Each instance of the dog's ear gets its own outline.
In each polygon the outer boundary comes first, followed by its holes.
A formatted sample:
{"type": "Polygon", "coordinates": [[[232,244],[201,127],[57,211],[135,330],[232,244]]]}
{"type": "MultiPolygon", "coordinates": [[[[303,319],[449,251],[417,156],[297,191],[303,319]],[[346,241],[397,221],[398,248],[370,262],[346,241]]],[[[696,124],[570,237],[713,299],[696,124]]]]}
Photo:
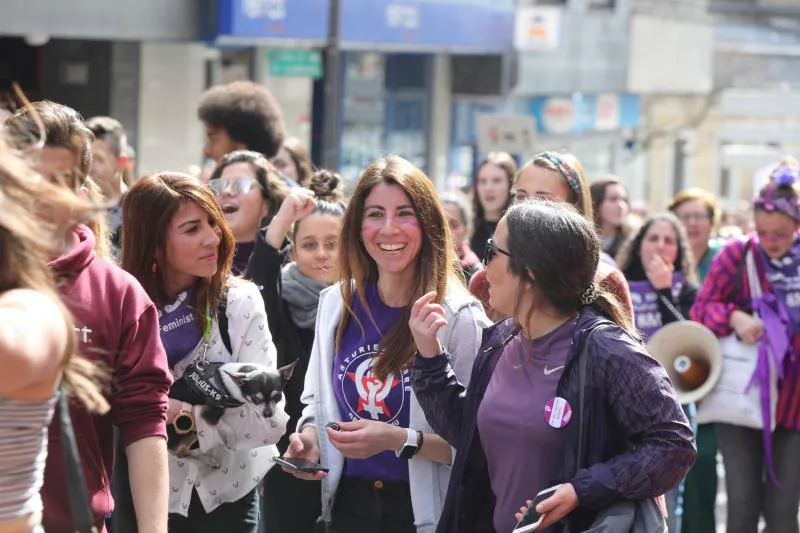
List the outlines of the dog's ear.
{"type": "Polygon", "coordinates": [[[225,372],[232,378],[236,385],[240,387],[248,380],[249,374],[244,372],[237,371],[233,372],[225,370],[225,372]]]}
{"type": "Polygon", "coordinates": [[[298,360],[295,361],[278,369],[280,375],[284,384],[288,382],[291,378],[294,370],[297,364],[298,360]]]}

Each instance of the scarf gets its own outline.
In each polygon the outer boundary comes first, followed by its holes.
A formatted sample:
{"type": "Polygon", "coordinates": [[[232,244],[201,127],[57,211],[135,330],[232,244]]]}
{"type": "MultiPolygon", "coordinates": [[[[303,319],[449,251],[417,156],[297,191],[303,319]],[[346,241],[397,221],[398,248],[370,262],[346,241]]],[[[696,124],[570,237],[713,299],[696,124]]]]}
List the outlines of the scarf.
{"type": "Polygon", "coordinates": [[[299,328],[304,329],[313,328],[315,324],[320,292],[329,285],[313,279],[301,273],[295,262],[291,262],[283,267],[281,271],[282,298],[289,304],[289,309],[292,319],[299,328]]]}

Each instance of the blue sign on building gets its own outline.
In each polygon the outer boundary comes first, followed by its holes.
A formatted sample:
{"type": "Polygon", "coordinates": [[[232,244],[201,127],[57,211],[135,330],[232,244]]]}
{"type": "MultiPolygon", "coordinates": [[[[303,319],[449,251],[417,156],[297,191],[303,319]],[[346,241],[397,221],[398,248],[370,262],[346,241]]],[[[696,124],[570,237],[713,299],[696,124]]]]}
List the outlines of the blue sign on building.
{"type": "Polygon", "coordinates": [[[328,40],[330,0],[217,0],[210,3],[210,19],[205,33],[207,38],[219,44],[235,43],[250,44],[259,40],[283,39],[306,42],[313,45],[322,45],[328,40]]]}
{"type": "Polygon", "coordinates": [[[390,49],[430,51],[473,51],[477,53],[502,53],[513,49],[514,22],[515,12],[513,4],[506,2],[467,2],[455,0],[341,0],[341,40],[344,48],[363,48],[370,45],[387,45],[390,49]]]}
{"type": "Polygon", "coordinates": [[[560,96],[537,97],[530,101],[529,113],[535,117],[537,132],[541,134],[560,135],[575,135],[592,132],[615,131],[637,127],[639,123],[639,96],[632,94],[621,93],[585,94],[577,93],[570,96],[560,96]]]}

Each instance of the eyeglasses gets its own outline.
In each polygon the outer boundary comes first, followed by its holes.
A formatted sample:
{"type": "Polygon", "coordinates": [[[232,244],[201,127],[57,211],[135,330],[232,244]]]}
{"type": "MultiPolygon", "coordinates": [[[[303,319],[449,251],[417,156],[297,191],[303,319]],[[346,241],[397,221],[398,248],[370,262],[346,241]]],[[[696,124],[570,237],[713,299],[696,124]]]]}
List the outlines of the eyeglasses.
{"type": "Polygon", "coordinates": [[[693,213],[685,213],[677,217],[684,223],[691,222],[700,222],[711,218],[709,213],[705,212],[697,212],[693,213]]]}
{"type": "Polygon", "coordinates": [[[220,179],[209,180],[208,185],[217,197],[222,196],[230,187],[235,197],[249,193],[252,189],[255,186],[260,188],[260,185],[255,178],[242,178],[226,179],[218,178],[220,179]]]}
{"type": "Polygon", "coordinates": [[[489,263],[495,258],[498,253],[502,254],[508,257],[512,257],[510,253],[498,247],[493,239],[489,238],[487,241],[483,262],[484,266],[488,266],[489,263]]]}

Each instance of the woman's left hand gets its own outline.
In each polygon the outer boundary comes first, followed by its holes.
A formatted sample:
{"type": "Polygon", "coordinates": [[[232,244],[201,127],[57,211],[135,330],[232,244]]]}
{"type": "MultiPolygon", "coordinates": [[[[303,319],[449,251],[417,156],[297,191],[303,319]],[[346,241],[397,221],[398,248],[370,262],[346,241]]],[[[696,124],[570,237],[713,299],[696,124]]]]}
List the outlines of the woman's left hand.
{"type": "MultiPolygon", "coordinates": [[[[578,504],[578,497],[572,484],[566,483],[559,487],[553,495],[540,503],[535,510],[542,515],[537,524],[536,529],[542,529],[557,523],[574,510],[578,504]]],[[[515,513],[515,517],[519,522],[532,503],[529,499],[525,506],[521,507],[519,513],[515,513]]]]}
{"type": "Polygon", "coordinates": [[[365,459],[387,450],[395,450],[401,448],[405,442],[406,432],[401,428],[384,422],[360,419],[352,422],[336,422],[340,429],[336,430],[326,428],[328,438],[335,448],[341,452],[344,457],[351,459],[365,459]]]}
{"type": "Polygon", "coordinates": [[[654,255],[651,261],[645,267],[647,277],[654,289],[659,290],[670,288],[672,285],[672,279],[674,270],[674,266],[667,262],[658,255],[654,255]]]}

